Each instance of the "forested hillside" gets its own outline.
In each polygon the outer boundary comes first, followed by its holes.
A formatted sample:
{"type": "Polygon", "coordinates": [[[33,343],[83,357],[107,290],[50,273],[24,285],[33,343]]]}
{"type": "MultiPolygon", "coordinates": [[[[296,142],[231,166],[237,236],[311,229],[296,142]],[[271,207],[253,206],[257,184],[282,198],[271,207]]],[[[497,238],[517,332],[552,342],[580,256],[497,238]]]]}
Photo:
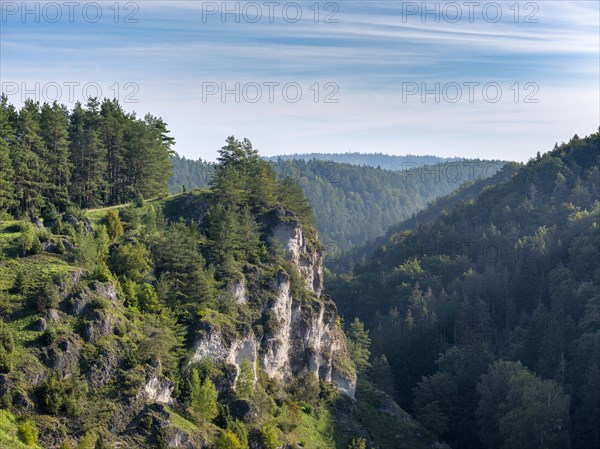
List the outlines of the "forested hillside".
{"type": "MultiPolygon", "coordinates": [[[[366,379],[357,385],[356,370],[367,348],[360,328],[351,328],[347,339],[334,303],[324,295],[322,245],[312,224],[312,212],[298,185],[289,178],[277,178],[271,165],[261,160],[249,141],[230,137],[222,149],[209,188],[169,198],[143,199],[137,190],[134,203],[96,209],[78,209],[76,202],[55,203],[50,190],[41,189],[37,206],[23,209],[15,203],[6,203],[0,226],[0,447],[10,449],[102,449],[112,447],[140,448],[275,449],[282,447],[358,449],[371,445],[392,449],[397,441],[412,449],[423,449],[437,444],[434,437],[366,379]],[[381,422],[388,422],[389,429],[380,430],[381,422]]],[[[25,138],[18,130],[11,145],[21,145],[25,138]]],[[[52,148],[38,157],[54,157],[52,148]]]]}
{"type": "Polygon", "coordinates": [[[137,198],[150,198],[167,192],[166,183],[171,173],[170,157],[173,140],[168,134],[167,126],[161,119],[148,114],[141,120],[133,113],[126,113],[117,102],[106,99],[101,103],[93,97],[84,106],[77,102],[71,112],[57,103],[41,105],[28,99],[20,110],[8,103],[7,96],[0,97],[0,213],[7,212],[18,217],[44,215],[50,217],[57,212],[63,212],[73,206],[84,208],[118,204],[137,198]]]}
{"type": "Polygon", "coordinates": [[[326,287],[347,319],[357,316],[364,321],[372,339],[371,349],[379,366],[389,364],[392,372],[379,383],[395,390],[396,398],[428,428],[456,448],[505,448],[540,449],[593,448],[600,446],[600,250],[600,132],[583,139],[575,136],[571,141],[529,161],[509,181],[487,189],[475,199],[440,212],[438,219],[410,229],[401,225],[383,243],[368,262],[357,267],[353,272],[332,278],[326,287]]]}
{"type": "Polygon", "coordinates": [[[468,181],[459,188],[446,195],[440,197],[434,200],[426,207],[413,214],[411,217],[391,226],[384,235],[362,245],[350,248],[337,255],[329,258],[327,266],[332,272],[341,273],[351,271],[357,263],[365,263],[371,254],[388,240],[392,234],[408,229],[415,229],[424,224],[434,221],[443,211],[453,209],[458,203],[467,202],[475,198],[488,188],[506,181],[512,177],[519,166],[517,163],[507,163],[497,173],[486,178],[480,178],[473,181],[468,181]]]}
{"type": "Polygon", "coordinates": [[[172,175],[168,182],[169,191],[172,193],[183,193],[181,192],[207,187],[214,174],[214,164],[204,161],[201,159],[195,160],[187,159],[176,154],[171,157],[172,171],[172,175]]]}
{"type": "MultiPolygon", "coordinates": [[[[433,165],[404,165],[404,171],[393,171],[370,167],[316,160],[286,160],[280,159],[273,163],[276,174],[283,178],[290,178],[299,183],[315,214],[316,224],[326,248],[328,259],[336,259],[341,251],[359,246],[384,234],[389,227],[409,217],[435,199],[456,189],[463,184],[481,178],[492,176],[505,164],[500,161],[464,160],[433,165]]],[[[181,192],[183,187],[202,187],[208,184],[213,169],[212,165],[200,160],[196,162],[175,156],[173,160],[173,175],[169,186],[175,192],[181,192]]]]}

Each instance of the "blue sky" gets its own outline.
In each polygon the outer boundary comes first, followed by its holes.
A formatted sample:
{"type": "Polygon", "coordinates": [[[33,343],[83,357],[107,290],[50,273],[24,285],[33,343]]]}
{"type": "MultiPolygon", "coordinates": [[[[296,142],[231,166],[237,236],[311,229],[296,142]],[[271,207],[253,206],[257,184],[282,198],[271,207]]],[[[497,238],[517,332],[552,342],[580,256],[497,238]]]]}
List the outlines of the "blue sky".
{"type": "Polygon", "coordinates": [[[103,96],[118,96],[127,110],[163,116],[177,142],[175,150],[187,157],[213,160],[227,135],[248,137],[264,155],[300,152],[374,152],[509,159],[522,161],[572,136],[593,133],[600,123],[600,1],[481,2],[472,9],[472,20],[466,2],[339,1],[335,2],[247,2],[158,1],[118,2],[119,16],[115,17],[115,1],[80,3],[71,10],[62,2],[27,2],[29,13],[23,16],[23,3],[0,1],[0,80],[12,103],[21,104],[24,87],[33,92],[27,95],[43,101],[58,97],[57,85],[61,88],[60,101],[72,108],[68,85],[73,86],[73,100],[83,100],[85,83],[101,87],[103,96]],[[423,16],[423,3],[431,13],[423,16]],[[223,97],[223,88],[232,92],[223,97]],[[303,18],[294,20],[299,11],[303,18]]]}

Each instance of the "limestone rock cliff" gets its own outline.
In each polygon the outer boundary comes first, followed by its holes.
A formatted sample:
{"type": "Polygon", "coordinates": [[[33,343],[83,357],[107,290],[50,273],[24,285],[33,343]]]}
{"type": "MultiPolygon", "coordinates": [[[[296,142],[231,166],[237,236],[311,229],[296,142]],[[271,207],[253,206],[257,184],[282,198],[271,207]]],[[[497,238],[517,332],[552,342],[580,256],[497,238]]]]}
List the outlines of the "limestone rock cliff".
{"type": "Polygon", "coordinates": [[[295,292],[290,274],[282,267],[271,276],[267,300],[261,300],[244,279],[234,283],[230,289],[237,304],[259,302],[262,326],[254,325],[243,326],[234,333],[224,331],[222,327],[214,325],[208,320],[203,323],[193,350],[192,362],[208,357],[218,362],[233,365],[237,374],[244,359],[248,359],[254,367],[257,363],[267,375],[286,381],[293,377],[300,377],[312,373],[320,380],[337,385],[345,395],[354,398],[356,386],[356,376],[349,363],[345,337],[339,325],[336,305],[328,298],[322,297],[323,283],[323,254],[315,232],[311,229],[305,230],[294,220],[280,212],[277,216],[268,218],[271,232],[269,240],[271,244],[280,246],[292,268],[298,271],[305,291],[295,292]]]}

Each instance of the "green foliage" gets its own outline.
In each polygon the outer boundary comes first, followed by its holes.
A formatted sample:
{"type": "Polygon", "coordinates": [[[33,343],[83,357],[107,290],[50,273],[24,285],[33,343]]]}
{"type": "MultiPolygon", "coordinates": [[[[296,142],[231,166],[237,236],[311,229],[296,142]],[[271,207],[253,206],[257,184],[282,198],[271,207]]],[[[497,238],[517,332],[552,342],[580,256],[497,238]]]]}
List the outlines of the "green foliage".
{"type": "Polygon", "coordinates": [[[8,143],[8,139],[14,136],[10,136],[13,132],[8,121],[6,106],[6,97],[2,95],[0,107],[0,213],[6,213],[16,205],[16,201],[14,187],[14,170],[11,161],[10,147],[8,143]]]}
{"type": "Polygon", "coordinates": [[[374,247],[371,257],[348,274],[326,277],[326,287],[343,314],[364,320],[372,341],[372,352],[387,356],[395,381],[396,397],[403,407],[410,408],[410,390],[416,387],[414,409],[421,422],[455,447],[517,447],[517,437],[536,448],[524,424],[527,419],[547,446],[594,447],[600,440],[600,433],[592,421],[598,417],[598,382],[590,380],[597,371],[598,345],[596,297],[600,287],[598,274],[600,257],[599,198],[600,134],[596,133],[583,139],[576,137],[520,167],[514,176],[504,177],[514,166],[501,174],[503,181],[482,189],[480,184],[456,194],[458,198],[448,197],[408,222],[399,224],[374,247]],[[518,360],[538,377],[555,383],[541,385],[531,380],[524,380],[525,387],[514,388],[513,396],[512,414],[485,419],[476,416],[479,400],[476,384],[490,362],[497,359],[518,360]],[[556,396],[559,413],[565,409],[564,394],[555,389],[557,384],[572,396],[567,416],[551,417],[536,401],[536,391],[556,396]],[[539,420],[558,419],[561,426],[547,424],[551,434],[537,426],[539,420]],[[434,361],[445,351],[437,366],[434,361]],[[562,437],[569,431],[570,441],[562,437]]]}
{"type": "Polygon", "coordinates": [[[32,446],[37,443],[38,437],[38,430],[36,426],[35,422],[30,419],[24,418],[18,421],[17,432],[17,436],[21,442],[28,446],[32,446]]]}
{"type": "Polygon", "coordinates": [[[227,424],[227,429],[233,433],[237,438],[240,443],[240,449],[248,449],[248,430],[245,424],[237,419],[235,420],[228,419],[227,424]]]}
{"type": "Polygon", "coordinates": [[[141,311],[149,313],[159,313],[161,306],[156,292],[152,285],[144,283],[139,286],[137,294],[137,303],[141,311]]]}
{"type": "Polygon", "coordinates": [[[477,410],[477,414],[481,428],[481,438],[488,448],[524,449],[561,448],[569,447],[569,398],[560,386],[553,381],[543,380],[533,375],[519,363],[509,362],[495,362],[490,368],[487,374],[483,375],[477,389],[481,396],[477,410]]]}
{"type": "Polygon", "coordinates": [[[80,232],[76,239],[75,261],[78,265],[92,273],[98,279],[104,281],[110,279],[110,272],[106,264],[108,257],[109,244],[105,227],[103,225],[96,234],[92,233],[87,233],[80,232]]]}
{"type": "Polygon", "coordinates": [[[250,260],[257,261],[258,257],[259,239],[258,227],[254,218],[247,207],[243,207],[239,210],[227,204],[218,204],[211,207],[209,214],[209,236],[214,242],[214,257],[216,262],[225,262],[219,267],[224,278],[235,278],[240,262],[250,260]],[[231,268],[225,269],[228,257],[231,261],[231,268]]]}
{"type": "MultiPolygon", "coordinates": [[[[272,200],[294,211],[302,223],[309,223],[314,219],[327,248],[327,258],[337,266],[351,268],[367,254],[358,247],[382,235],[401,220],[410,219],[412,215],[440,196],[449,194],[466,182],[476,181],[477,186],[452,200],[457,202],[461,199],[475,197],[487,185],[499,183],[509,178],[511,174],[494,175],[505,163],[501,161],[468,160],[461,162],[428,156],[394,157],[394,162],[387,162],[387,170],[384,165],[354,164],[343,162],[348,158],[355,160],[344,154],[323,156],[327,160],[311,160],[299,155],[295,158],[267,158],[271,162],[269,170],[256,169],[248,182],[257,186],[245,189],[249,197],[247,203],[255,204],[257,209],[269,209],[265,204],[272,200]],[[276,188],[272,190],[273,181],[271,171],[277,175],[276,188]],[[411,161],[404,164],[396,161],[411,161]],[[253,199],[264,198],[263,202],[253,199]],[[425,168],[425,163],[433,166],[425,168]],[[483,182],[480,178],[489,177],[483,182]]],[[[219,169],[209,162],[188,160],[176,156],[171,160],[174,166],[173,175],[169,183],[172,192],[180,192],[182,184],[192,188],[205,187],[212,183],[213,173],[219,169]]],[[[232,188],[243,184],[231,173],[226,180],[232,188]]],[[[374,155],[360,155],[364,158],[374,158],[374,155]]]]}
{"type": "Polygon", "coordinates": [[[393,397],[395,393],[395,384],[392,371],[387,358],[385,355],[375,357],[368,372],[369,380],[383,391],[393,397]]]}
{"type": "Polygon", "coordinates": [[[59,445],[59,449],[72,449],[72,447],[70,443],[68,438],[66,438],[61,445],[60,447],[59,445]]]}
{"type": "Polygon", "coordinates": [[[36,304],[38,311],[41,313],[45,312],[51,309],[58,309],[59,302],[61,298],[59,289],[57,285],[53,282],[47,282],[37,297],[36,304]]]}
{"type": "Polygon", "coordinates": [[[90,99],[84,107],[78,102],[71,112],[57,103],[40,105],[29,98],[18,113],[3,95],[0,108],[0,211],[8,211],[17,216],[38,216],[43,208],[46,215],[50,209],[61,212],[75,204],[81,208],[122,203],[141,195],[149,198],[165,192],[170,173],[170,148],[173,143],[166,125],[161,119],[148,115],[138,120],[134,114],[126,114],[116,100],[104,100],[101,105],[96,99],[90,99]]]}
{"type": "Polygon", "coordinates": [[[281,444],[278,433],[276,427],[270,424],[266,424],[261,427],[260,434],[260,440],[265,449],[277,449],[281,444]]]}
{"type": "Polygon", "coordinates": [[[97,440],[97,435],[93,432],[89,431],[85,433],[85,434],[79,441],[78,446],[77,444],[76,449],[95,449],[95,445],[97,440]]]}
{"type": "Polygon", "coordinates": [[[14,367],[14,355],[17,347],[14,332],[10,327],[1,320],[0,321],[0,373],[10,373],[14,367]]]}
{"type": "Polygon", "coordinates": [[[220,436],[216,439],[215,444],[215,449],[244,449],[244,447],[235,433],[228,429],[222,431],[220,436]]]}
{"type": "Polygon", "coordinates": [[[186,225],[182,222],[177,222],[168,226],[159,238],[154,242],[153,253],[157,277],[161,286],[161,290],[165,301],[172,305],[187,306],[197,307],[203,304],[213,306],[217,295],[217,285],[214,278],[214,269],[206,267],[206,262],[200,251],[200,238],[196,229],[186,225]]]}
{"type": "Polygon", "coordinates": [[[218,394],[215,386],[211,379],[207,377],[201,382],[196,368],[192,368],[190,376],[189,390],[190,406],[196,417],[201,420],[209,421],[215,418],[218,414],[218,409],[217,402],[218,394]]]}
{"type": "Polygon", "coordinates": [[[107,232],[111,240],[117,240],[123,235],[124,231],[123,225],[120,218],[118,211],[114,209],[112,209],[107,212],[105,219],[107,232]]]}
{"type": "Polygon", "coordinates": [[[364,329],[364,323],[360,321],[358,317],[356,317],[349,327],[348,334],[348,350],[349,348],[351,358],[359,372],[364,372],[370,365],[369,361],[371,340],[369,336],[369,331],[364,329]]]}
{"type": "Polygon", "coordinates": [[[124,298],[124,303],[126,307],[131,308],[138,308],[139,304],[138,303],[138,286],[135,282],[128,278],[124,278],[120,284],[121,286],[124,298]]]}
{"type": "Polygon", "coordinates": [[[299,377],[290,381],[288,388],[293,397],[296,401],[308,403],[313,403],[317,402],[321,393],[321,388],[318,377],[313,373],[309,373],[299,377]]]}
{"type": "Polygon", "coordinates": [[[244,357],[240,365],[240,371],[237,379],[236,386],[236,392],[240,398],[249,399],[254,397],[254,371],[252,362],[244,357]]]}
{"type": "Polygon", "coordinates": [[[34,251],[39,244],[39,240],[36,233],[34,226],[30,223],[24,222],[21,226],[21,234],[19,240],[19,246],[21,250],[22,255],[25,255],[30,252],[40,252],[38,251],[34,251]]]}
{"type": "Polygon", "coordinates": [[[118,246],[111,256],[111,264],[112,270],[116,273],[127,277],[135,282],[142,282],[149,274],[152,267],[150,254],[147,248],[142,243],[126,243],[126,244],[118,246]]]}
{"type": "Polygon", "coordinates": [[[16,342],[14,332],[7,324],[0,320],[0,347],[4,349],[9,354],[14,352],[16,348],[16,342]]]}
{"type": "Polygon", "coordinates": [[[362,438],[353,438],[347,449],[366,449],[366,441],[362,438]]]}
{"type": "Polygon", "coordinates": [[[26,289],[25,281],[25,277],[23,272],[19,270],[17,273],[11,290],[12,290],[13,293],[20,294],[25,293],[26,289]]]}
{"type": "Polygon", "coordinates": [[[183,343],[183,331],[173,318],[159,316],[148,314],[140,324],[139,327],[140,334],[137,341],[137,354],[140,361],[154,364],[158,361],[167,372],[175,372],[183,343]]]}
{"type": "Polygon", "coordinates": [[[134,197],[134,205],[139,208],[140,208],[144,207],[145,203],[144,197],[140,192],[136,192],[135,196],[134,197]]]}
{"type": "Polygon", "coordinates": [[[77,376],[73,376],[67,379],[61,379],[60,373],[51,373],[44,381],[40,389],[41,400],[43,408],[48,414],[55,415],[62,413],[72,416],[78,416],[81,412],[83,397],[88,393],[88,385],[83,381],[79,380],[77,376]]]}

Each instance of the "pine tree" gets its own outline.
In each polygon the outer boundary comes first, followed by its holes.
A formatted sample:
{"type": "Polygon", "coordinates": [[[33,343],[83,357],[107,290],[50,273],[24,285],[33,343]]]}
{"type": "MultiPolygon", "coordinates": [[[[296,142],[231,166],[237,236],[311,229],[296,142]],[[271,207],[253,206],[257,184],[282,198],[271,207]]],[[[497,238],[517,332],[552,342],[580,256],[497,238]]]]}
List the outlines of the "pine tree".
{"type": "Polygon", "coordinates": [[[11,157],[13,161],[15,186],[15,191],[19,204],[19,215],[38,215],[44,204],[43,192],[48,188],[48,167],[43,164],[43,158],[46,154],[45,143],[40,135],[39,110],[39,105],[28,99],[19,113],[17,136],[18,143],[12,147],[11,157]]]}
{"type": "Polygon", "coordinates": [[[380,356],[375,358],[369,371],[369,376],[371,380],[376,386],[389,395],[394,396],[395,392],[395,384],[391,368],[385,355],[380,356]]]}
{"type": "Polygon", "coordinates": [[[277,190],[278,191],[277,198],[280,204],[288,208],[293,211],[303,224],[308,225],[312,224],[314,219],[312,209],[299,184],[290,178],[284,178],[278,183],[277,190]]]}
{"type": "Polygon", "coordinates": [[[204,379],[204,381],[200,382],[198,371],[194,368],[191,372],[189,391],[191,409],[198,415],[199,419],[203,419],[209,421],[213,419],[217,416],[218,412],[217,402],[218,394],[214,384],[209,378],[204,379]]]}
{"type": "Polygon", "coordinates": [[[0,134],[0,213],[9,211],[14,207],[15,203],[14,183],[15,182],[14,173],[10,156],[10,149],[6,140],[0,134]]]}
{"type": "Polygon", "coordinates": [[[364,324],[356,317],[353,322],[352,322],[348,331],[348,344],[351,357],[359,372],[363,371],[370,366],[369,359],[370,355],[370,351],[369,349],[371,342],[369,335],[369,331],[364,329],[364,324]]]}
{"type": "Polygon", "coordinates": [[[111,100],[105,99],[102,104],[100,109],[101,123],[101,138],[106,151],[106,169],[104,178],[107,186],[107,195],[104,199],[105,204],[118,204],[126,201],[124,179],[122,173],[125,156],[124,137],[125,128],[127,124],[128,118],[122,109],[117,100],[111,100]]]}
{"type": "Polygon", "coordinates": [[[70,121],[71,161],[73,166],[72,191],[73,200],[82,208],[87,207],[101,206],[105,188],[104,177],[106,164],[105,153],[100,137],[100,120],[98,108],[99,104],[97,100],[92,98],[87,102],[85,111],[78,102],[72,112],[70,121]]]}
{"type": "Polygon", "coordinates": [[[15,131],[10,121],[10,115],[14,113],[12,106],[8,104],[7,96],[3,95],[0,99],[0,213],[11,211],[16,205],[14,184],[15,182],[13,164],[11,158],[10,146],[15,144],[15,131]]]}
{"type": "Polygon", "coordinates": [[[49,182],[49,187],[46,195],[49,201],[56,206],[59,211],[64,211],[69,203],[69,196],[68,192],[71,176],[71,165],[69,159],[69,130],[68,132],[69,121],[68,112],[65,107],[59,106],[56,101],[51,105],[45,103],[41,109],[41,133],[45,143],[47,151],[41,161],[48,166],[50,171],[48,180],[49,182]]]}

